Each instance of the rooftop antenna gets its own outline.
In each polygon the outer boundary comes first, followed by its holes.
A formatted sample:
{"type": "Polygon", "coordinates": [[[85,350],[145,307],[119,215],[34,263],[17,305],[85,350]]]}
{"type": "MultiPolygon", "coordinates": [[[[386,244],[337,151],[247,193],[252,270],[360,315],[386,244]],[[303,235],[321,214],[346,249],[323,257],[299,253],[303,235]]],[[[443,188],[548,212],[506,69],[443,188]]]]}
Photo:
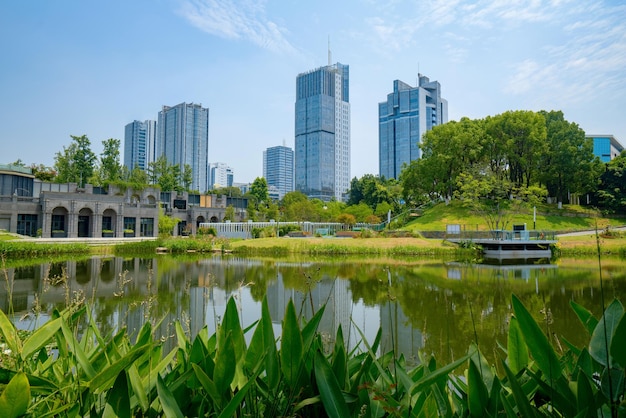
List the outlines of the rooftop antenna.
{"type": "Polygon", "coordinates": [[[330,66],[332,63],[332,59],[330,45],[330,37],[328,34],[328,65],[330,66]]]}

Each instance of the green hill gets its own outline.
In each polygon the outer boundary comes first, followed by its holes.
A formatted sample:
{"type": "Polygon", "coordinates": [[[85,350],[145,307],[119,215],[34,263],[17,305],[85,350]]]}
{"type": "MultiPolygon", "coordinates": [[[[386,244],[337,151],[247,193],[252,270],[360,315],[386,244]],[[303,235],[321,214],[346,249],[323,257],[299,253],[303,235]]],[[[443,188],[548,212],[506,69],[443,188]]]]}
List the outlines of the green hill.
{"type": "MultiPolygon", "coordinates": [[[[526,224],[527,229],[554,231],[569,231],[588,230],[598,228],[603,229],[610,225],[614,227],[626,225],[626,218],[610,218],[604,217],[597,211],[580,206],[570,205],[564,205],[562,209],[558,209],[557,205],[543,205],[537,207],[536,222],[533,226],[533,208],[521,212],[511,214],[507,229],[512,229],[513,224],[526,224]]],[[[486,221],[480,216],[474,213],[457,201],[453,201],[449,204],[441,203],[425,210],[402,228],[403,230],[418,231],[441,231],[446,229],[446,225],[455,224],[463,225],[466,230],[488,230],[486,221]]]]}

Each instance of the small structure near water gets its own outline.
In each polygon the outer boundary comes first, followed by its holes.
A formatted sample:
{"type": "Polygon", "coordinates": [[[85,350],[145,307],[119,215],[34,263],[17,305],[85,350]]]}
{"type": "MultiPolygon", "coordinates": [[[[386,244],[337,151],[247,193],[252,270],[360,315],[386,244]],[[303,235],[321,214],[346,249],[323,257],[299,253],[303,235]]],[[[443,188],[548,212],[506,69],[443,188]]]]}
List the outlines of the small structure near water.
{"type": "Polygon", "coordinates": [[[551,247],[556,241],[554,232],[531,230],[526,230],[525,225],[514,225],[512,230],[472,231],[462,231],[459,225],[448,225],[445,239],[456,244],[470,243],[481,247],[485,258],[501,260],[513,259],[518,260],[522,260],[548,258],[552,257],[551,247]]]}

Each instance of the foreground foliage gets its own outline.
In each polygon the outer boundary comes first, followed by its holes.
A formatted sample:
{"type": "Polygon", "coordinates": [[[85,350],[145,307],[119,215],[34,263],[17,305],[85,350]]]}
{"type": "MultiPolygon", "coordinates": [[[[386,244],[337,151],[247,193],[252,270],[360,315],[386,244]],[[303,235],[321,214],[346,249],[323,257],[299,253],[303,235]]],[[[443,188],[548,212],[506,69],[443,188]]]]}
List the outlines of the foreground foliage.
{"type": "Polygon", "coordinates": [[[447,365],[439,365],[434,358],[422,358],[422,365],[411,366],[391,352],[378,355],[382,332],[378,333],[371,345],[364,338],[359,348],[349,352],[344,343],[343,332],[339,327],[333,346],[326,348],[317,329],[323,314],[323,308],[305,323],[298,317],[293,301],[287,304],[278,348],[267,301],[263,300],[261,317],[253,327],[242,329],[235,299],[229,300],[220,326],[215,334],[209,335],[206,327],[192,340],[180,324],[176,324],[177,346],[167,354],[153,332],[159,325],[147,323],[132,340],[124,330],[112,336],[102,336],[86,307],[55,312],[46,324],[26,337],[20,335],[4,313],[0,310],[0,331],[4,353],[0,358],[0,409],[6,417],[33,416],[167,416],[300,416],[360,417],[483,416],[622,416],[626,414],[624,402],[624,366],[626,362],[626,318],[620,301],[613,301],[598,321],[584,307],[571,303],[590,338],[588,346],[579,348],[565,342],[566,351],[556,350],[540,326],[514,295],[511,302],[513,311],[504,362],[489,366],[477,347],[471,346],[467,355],[447,365]],[[247,332],[252,333],[249,344],[244,337],[247,332]]]}

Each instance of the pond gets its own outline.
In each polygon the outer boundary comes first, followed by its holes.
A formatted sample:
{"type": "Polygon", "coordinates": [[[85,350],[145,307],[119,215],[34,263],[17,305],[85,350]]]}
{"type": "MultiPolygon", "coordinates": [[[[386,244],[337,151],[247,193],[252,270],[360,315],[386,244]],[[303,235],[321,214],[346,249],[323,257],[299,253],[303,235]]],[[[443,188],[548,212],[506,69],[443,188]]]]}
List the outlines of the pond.
{"type": "Polygon", "coordinates": [[[597,259],[563,259],[554,264],[545,262],[523,265],[488,265],[436,260],[356,259],[351,258],[314,260],[243,258],[234,256],[178,257],[162,256],[147,258],[95,257],[86,260],[54,262],[1,270],[0,277],[7,286],[0,286],[0,309],[11,314],[19,329],[32,329],[42,324],[55,309],[62,309],[71,304],[86,303],[105,334],[126,328],[132,336],[147,320],[157,325],[156,333],[170,348],[176,345],[173,323],[179,319],[187,332],[194,335],[206,325],[211,334],[220,322],[228,299],[235,297],[243,327],[247,327],[260,317],[261,303],[266,296],[277,336],[288,300],[293,300],[298,313],[308,319],[325,304],[325,312],[319,328],[325,342],[332,345],[338,326],[342,327],[345,339],[353,349],[361,342],[361,331],[371,343],[380,328],[382,335],[382,350],[400,352],[412,363],[419,363],[419,353],[433,354],[440,364],[450,362],[464,355],[472,343],[477,343],[490,362],[503,355],[500,346],[506,346],[508,323],[512,312],[511,294],[517,295],[556,345],[570,343],[580,347],[587,342],[583,328],[570,306],[570,300],[582,305],[599,317],[602,311],[601,276],[603,285],[605,306],[626,292],[626,260],[612,258],[603,260],[601,270],[597,259]]]}

